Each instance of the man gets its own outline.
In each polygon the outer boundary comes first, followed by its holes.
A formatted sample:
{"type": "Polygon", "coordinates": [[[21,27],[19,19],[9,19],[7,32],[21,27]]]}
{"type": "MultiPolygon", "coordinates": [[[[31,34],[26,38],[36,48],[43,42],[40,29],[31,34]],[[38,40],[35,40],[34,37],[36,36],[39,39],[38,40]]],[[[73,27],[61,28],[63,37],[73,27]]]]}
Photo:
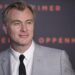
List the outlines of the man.
{"type": "Polygon", "coordinates": [[[6,8],[3,13],[3,21],[5,25],[4,24],[3,28],[5,32],[10,38],[10,47],[9,49],[5,51],[0,54],[0,75],[74,75],[72,68],[67,55],[66,54],[63,50],[61,50],[50,48],[43,47],[38,45],[32,40],[33,38],[34,26],[35,20],[35,16],[34,12],[29,4],[26,4],[22,2],[16,2],[14,3],[13,3],[6,8]]]}

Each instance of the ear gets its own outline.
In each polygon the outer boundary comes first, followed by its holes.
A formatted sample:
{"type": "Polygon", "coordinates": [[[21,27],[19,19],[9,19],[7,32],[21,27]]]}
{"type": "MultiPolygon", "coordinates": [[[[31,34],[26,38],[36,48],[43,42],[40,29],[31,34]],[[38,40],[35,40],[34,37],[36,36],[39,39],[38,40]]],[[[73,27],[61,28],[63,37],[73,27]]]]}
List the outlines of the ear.
{"type": "Polygon", "coordinates": [[[4,24],[3,26],[3,30],[5,33],[6,35],[7,33],[7,28],[4,24]]]}

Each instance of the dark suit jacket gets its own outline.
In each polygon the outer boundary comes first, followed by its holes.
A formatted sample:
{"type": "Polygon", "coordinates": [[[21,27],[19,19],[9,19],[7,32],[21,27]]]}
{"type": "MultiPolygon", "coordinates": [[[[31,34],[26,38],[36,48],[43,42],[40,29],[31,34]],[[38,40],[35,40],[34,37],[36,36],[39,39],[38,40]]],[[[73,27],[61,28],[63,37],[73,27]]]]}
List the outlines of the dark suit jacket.
{"type": "MultiPolygon", "coordinates": [[[[35,44],[35,48],[33,57],[32,72],[31,71],[32,74],[30,75],[75,75],[73,71],[72,67],[69,61],[69,59],[66,53],[65,52],[65,51],[52,48],[49,48],[41,46],[35,44]]],[[[9,49],[5,51],[0,54],[0,75],[11,75],[10,70],[10,55],[9,50],[11,49],[9,49]]]]}

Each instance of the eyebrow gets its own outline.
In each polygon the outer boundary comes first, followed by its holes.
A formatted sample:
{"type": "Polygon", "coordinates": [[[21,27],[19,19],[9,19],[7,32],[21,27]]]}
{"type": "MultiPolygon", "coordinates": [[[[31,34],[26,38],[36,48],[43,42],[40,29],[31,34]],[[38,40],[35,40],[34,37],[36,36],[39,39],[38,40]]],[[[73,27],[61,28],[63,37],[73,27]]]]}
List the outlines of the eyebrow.
{"type": "Polygon", "coordinates": [[[33,19],[27,19],[29,20],[25,20],[28,21],[33,21],[33,19]]]}
{"type": "Polygon", "coordinates": [[[9,23],[20,22],[21,24],[21,21],[19,20],[13,20],[9,23]]]}

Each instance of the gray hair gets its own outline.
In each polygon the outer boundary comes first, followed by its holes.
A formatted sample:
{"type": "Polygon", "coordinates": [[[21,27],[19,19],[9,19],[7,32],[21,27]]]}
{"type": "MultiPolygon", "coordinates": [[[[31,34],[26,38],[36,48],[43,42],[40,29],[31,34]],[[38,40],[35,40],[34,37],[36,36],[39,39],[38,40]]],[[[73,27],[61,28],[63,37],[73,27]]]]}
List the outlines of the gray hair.
{"type": "Polygon", "coordinates": [[[28,8],[32,13],[34,16],[34,12],[31,6],[31,5],[26,2],[18,1],[19,2],[15,2],[7,6],[2,13],[2,19],[3,23],[6,23],[7,19],[7,16],[8,12],[14,8],[18,10],[22,11],[26,8],[28,8]]]}

